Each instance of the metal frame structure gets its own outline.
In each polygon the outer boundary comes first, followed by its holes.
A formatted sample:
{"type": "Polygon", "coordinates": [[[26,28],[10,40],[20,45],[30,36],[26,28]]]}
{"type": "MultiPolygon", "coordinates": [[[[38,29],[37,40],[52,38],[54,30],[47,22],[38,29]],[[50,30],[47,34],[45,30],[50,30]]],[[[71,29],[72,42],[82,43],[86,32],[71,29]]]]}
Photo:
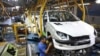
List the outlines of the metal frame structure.
{"type": "MultiPolygon", "coordinates": [[[[47,6],[46,6],[48,2],[51,2],[48,0],[38,0],[36,5],[35,5],[33,10],[35,11],[35,14],[38,9],[39,8],[40,8],[39,12],[40,11],[39,21],[40,20],[39,24],[41,25],[39,25],[40,27],[39,31],[40,29],[40,33],[37,29],[37,34],[38,32],[39,36],[42,36],[43,32],[42,27],[43,27],[42,23],[43,25],[43,13],[46,7],[49,7],[47,6]]],[[[63,3],[64,3],[65,1],[68,6],[69,7],[74,5],[74,6],[79,7],[79,8],[82,12],[83,13],[82,18],[83,22],[85,19],[85,11],[84,4],[83,0],[80,0],[81,7],[79,4],[77,1],[78,0],[69,0],[71,1],[67,0],[57,0],[59,1],[55,1],[57,2],[59,6],[63,3]],[[71,4],[73,2],[75,3],[72,5],[71,4]]],[[[32,11],[32,7],[33,7],[32,5],[30,12],[29,13],[33,12],[32,11]]],[[[31,22],[33,21],[31,20],[30,20],[31,22]]],[[[36,21],[35,23],[36,26],[36,21]]],[[[37,26],[36,28],[38,29],[37,26]]],[[[33,17],[35,18],[35,16],[33,17]]],[[[35,21],[37,20],[33,20],[35,21]]],[[[55,4],[54,3],[54,5],[55,5],[55,4]]],[[[53,6],[53,5],[52,4],[52,6],[53,6]]],[[[31,19],[31,18],[30,17],[30,19],[31,19]]]]}
{"type": "Polygon", "coordinates": [[[18,27],[23,28],[25,29],[24,33],[25,31],[23,39],[25,36],[26,39],[27,33],[27,29],[25,25],[23,24],[14,24],[13,27],[14,32],[16,40],[17,43],[26,41],[24,39],[22,41],[20,38],[20,34],[18,34],[18,30],[17,29],[18,27]]]}
{"type": "MultiPolygon", "coordinates": [[[[38,0],[38,1],[37,3],[36,6],[32,6],[28,11],[27,15],[28,15],[28,18],[29,18],[31,23],[33,23],[33,21],[32,21],[32,15],[31,14],[32,13],[32,8],[35,12],[34,14],[36,14],[37,9],[40,8],[40,13],[39,14],[41,15],[39,16],[40,22],[39,23],[41,24],[39,26],[40,26],[40,32],[38,31],[37,25],[36,28],[37,28],[36,30],[37,30],[37,32],[39,34],[39,36],[42,36],[43,11],[44,11],[47,2],[47,0],[38,0]],[[33,7],[35,8],[33,9],[33,7]]],[[[37,23],[36,23],[36,20],[34,19],[34,22],[36,26],[37,23]]],[[[34,18],[35,18],[35,15],[34,15],[34,18]]]]}
{"type": "Polygon", "coordinates": [[[4,14],[4,13],[9,17],[10,17],[6,10],[2,1],[0,1],[0,4],[3,10],[2,14],[4,14]]]}
{"type": "MultiPolygon", "coordinates": [[[[87,1],[83,0],[39,0],[35,1],[38,2],[30,6],[30,10],[29,8],[28,13],[27,15],[30,17],[28,17],[30,20],[30,22],[34,23],[36,27],[36,30],[40,37],[41,36],[43,35],[43,29],[42,31],[43,23],[43,14],[44,10],[49,8],[50,10],[50,7],[59,6],[60,8],[60,10],[61,8],[62,10],[61,5],[67,5],[67,8],[69,8],[68,11],[69,9],[70,11],[70,7],[74,7],[74,13],[77,14],[77,9],[75,8],[79,8],[82,12],[82,20],[85,21],[85,16],[86,12],[85,14],[85,8],[84,3],[89,3],[91,1],[90,0],[87,1]],[[36,15],[35,15],[37,11],[38,11],[40,15],[39,16],[39,21],[40,19],[39,24],[40,28],[37,27],[37,24],[35,18],[36,15]],[[34,10],[34,22],[32,19],[32,15],[31,14],[34,10]],[[79,4],[80,4],[80,5],[79,6],[79,4]]],[[[94,2],[96,0],[92,0],[91,2],[94,2]]]]}

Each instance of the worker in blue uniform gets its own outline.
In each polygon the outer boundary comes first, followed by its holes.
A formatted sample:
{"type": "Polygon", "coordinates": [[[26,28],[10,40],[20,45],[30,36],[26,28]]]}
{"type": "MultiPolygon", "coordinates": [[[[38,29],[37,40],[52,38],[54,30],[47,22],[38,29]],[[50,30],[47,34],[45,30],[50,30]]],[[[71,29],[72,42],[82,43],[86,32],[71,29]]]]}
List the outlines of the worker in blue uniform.
{"type": "Polygon", "coordinates": [[[47,56],[47,55],[49,52],[52,45],[52,43],[49,43],[47,46],[46,42],[46,38],[47,37],[43,36],[40,38],[40,42],[38,43],[38,47],[40,55],[41,56],[47,56]]]}

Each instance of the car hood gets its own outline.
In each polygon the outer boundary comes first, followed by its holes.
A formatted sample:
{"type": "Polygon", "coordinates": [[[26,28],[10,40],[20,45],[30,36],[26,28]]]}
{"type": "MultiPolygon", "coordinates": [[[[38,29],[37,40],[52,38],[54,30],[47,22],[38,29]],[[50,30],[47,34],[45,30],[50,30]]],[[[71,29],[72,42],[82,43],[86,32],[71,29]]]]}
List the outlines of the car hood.
{"type": "Polygon", "coordinates": [[[50,22],[51,27],[52,27],[57,31],[68,34],[68,35],[75,36],[80,36],[93,34],[94,30],[94,28],[90,25],[82,21],[76,21],[72,22],[50,22]]]}

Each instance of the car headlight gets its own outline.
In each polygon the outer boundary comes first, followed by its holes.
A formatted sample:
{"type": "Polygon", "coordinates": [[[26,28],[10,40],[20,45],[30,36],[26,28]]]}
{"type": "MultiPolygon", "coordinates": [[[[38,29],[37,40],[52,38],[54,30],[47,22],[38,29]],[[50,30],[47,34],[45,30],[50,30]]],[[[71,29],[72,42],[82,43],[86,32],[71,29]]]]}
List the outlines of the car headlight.
{"type": "Polygon", "coordinates": [[[58,34],[61,38],[62,39],[68,39],[68,35],[64,33],[57,31],[57,36],[58,34]]]}

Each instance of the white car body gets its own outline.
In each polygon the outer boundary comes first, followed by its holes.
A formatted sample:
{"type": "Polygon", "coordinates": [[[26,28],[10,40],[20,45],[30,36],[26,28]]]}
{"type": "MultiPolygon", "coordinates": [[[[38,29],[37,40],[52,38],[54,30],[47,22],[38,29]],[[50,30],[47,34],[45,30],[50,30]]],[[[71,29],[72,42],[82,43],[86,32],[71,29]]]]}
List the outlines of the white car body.
{"type": "Polygon", "coordinates": [[[96,32],[94,28],[90,25],[80,20],[79,19],[79,18],[74,15],[75,14],[69,13],[78,21],[70,21],[58,22],[54,21],[56,22],[51,22],[50,19],[49,12],[52,12],[50,11],[46,11],[46,18],[44,18],[48,20],[47,21],[45,25],[46,32],[49,32],[51,34],[53,42],[55,48],[62,50],[76,50],[90,47],[94,45],[95,44],[96,32]]]}
{"type": "Polygon", "coordinates": [[[46,28],[48,33],[49,32],[50,32],[53,38],[54,47],[61,50],[74,50],[81,49],[93,46],[95,43],[95,38],[96,36],[94,34],[94,28],[91,26],[81,21],[77,21],[79,22],[75,22],[73,23],[69,22],[66,24],[65,22],[65,25],[62,21],[61,25],[62,23],[63,25],[60,26],[54,25],[54,21],[53,23],[48,22],[47,24],[49,25],[45,26],[48,28],[46,28]],[[56,31],[59,31],[65,33],[74,37],[74,38],[78,36],[80,36],[89,35],[89,39],[81,40],[77,41],[79,42],[83,42],[88,41],[90,40],[90,44],[81,45],[77,46],[73,46],[62,44],[59,43],[55,41],[56,39],[60,41],[62,40],[67,41],[65,40],[69,40],[69,38],[67,39],[61,39],[61,37],[57,35],[56,31]],[[80,27],[79,28],[79,26],[80,26],[80,27]],[[92,31],[91,32],[91,30],[92,30],[92,31]]]}

